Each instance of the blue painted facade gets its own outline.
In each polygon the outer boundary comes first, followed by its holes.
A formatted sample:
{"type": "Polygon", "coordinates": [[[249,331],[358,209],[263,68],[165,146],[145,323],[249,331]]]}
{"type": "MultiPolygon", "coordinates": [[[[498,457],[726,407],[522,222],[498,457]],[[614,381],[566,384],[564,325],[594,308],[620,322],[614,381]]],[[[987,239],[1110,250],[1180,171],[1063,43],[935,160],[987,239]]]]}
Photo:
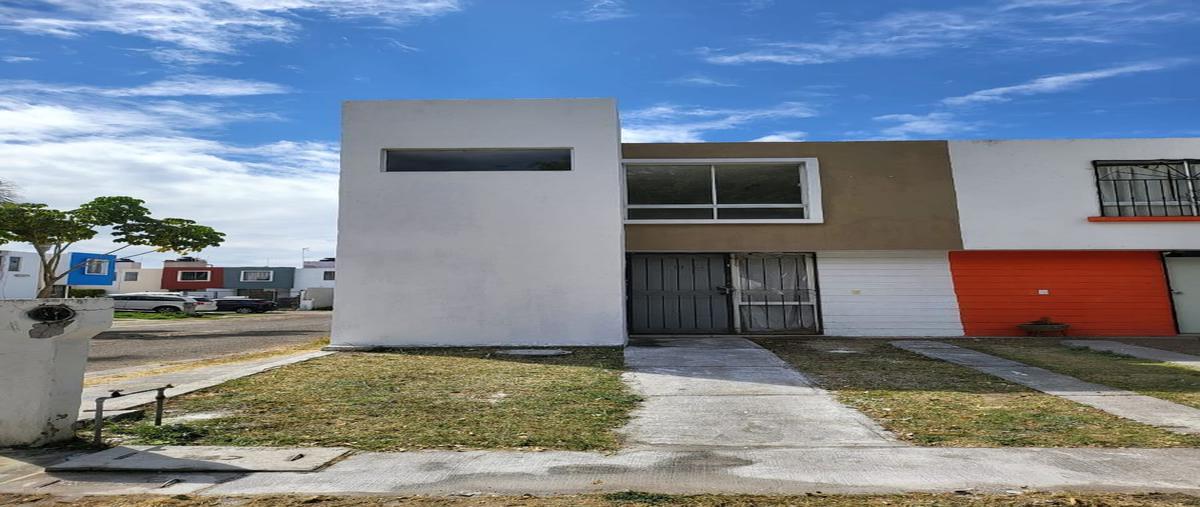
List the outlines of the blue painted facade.
{"type": "Polygon", "coordinates": [[[92,253],[71,252],[68,266],[72,268],[66,279],[66,284],[73,286],[108,286],[114,284],[116,275],[116,256],[92,253]],[[106,261],[107,267],[102,274],[87,274],[86,269],[86,262],[95,259],[106,261]]]}

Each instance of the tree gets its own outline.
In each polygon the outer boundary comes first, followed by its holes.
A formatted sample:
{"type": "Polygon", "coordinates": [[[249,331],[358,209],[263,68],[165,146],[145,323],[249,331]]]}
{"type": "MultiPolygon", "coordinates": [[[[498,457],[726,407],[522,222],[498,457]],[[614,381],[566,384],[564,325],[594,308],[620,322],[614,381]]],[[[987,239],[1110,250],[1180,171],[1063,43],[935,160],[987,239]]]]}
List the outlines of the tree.
{"type": "Polygon", "coordinates": [[[153,219],[142,200],[121,196],[97,197],[74,210],[66,211],[52,209],[43,204],[23,203],[0,203],[0,244],[6,241],[30,243],[39,256],[42,269],[42,286],[38,294],[39,298],[50,297],[54,284],[80,265],[70,266],[61,272],[57,272],[63,253],[75,243],[93,238],[100,227],[111,227],[114,242],[124,244],[108,254],[136,245],[152,247],[154,251],[186,254],[222,244],[224,234],[190,220],[178,218],[153,219]]]}

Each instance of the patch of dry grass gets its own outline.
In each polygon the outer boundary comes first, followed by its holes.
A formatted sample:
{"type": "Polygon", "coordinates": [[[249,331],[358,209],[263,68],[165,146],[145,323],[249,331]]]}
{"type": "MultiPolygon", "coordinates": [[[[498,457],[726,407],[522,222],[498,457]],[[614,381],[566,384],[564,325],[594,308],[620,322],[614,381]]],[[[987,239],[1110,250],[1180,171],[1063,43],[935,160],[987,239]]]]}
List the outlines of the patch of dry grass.
{"type": "Polygon", "coordinates": [[[759,342],[836,394],[839,400],[867,414],[902,439],[918,445],[956,447],[1200,447],[1200,437],[1179,434],[1119,418],[1094,408],[1035,391],[971,369],[932,359],[892,347],[887,340],[855,339],[801,339],[763,338],[759,342]]]}
{"type": "Polygon", "coordinates": [[[155,428],[142,421],[113,424],[112,433],[126,436],[126,443],[273,446],[341,446],[376,451],[439,448],[534,448],[580,450],[609,450],[620,446],[614,430],[624,424],[638,400],[620,380],[624,357],[620,349],[577,349],[568,356],[522,359],[495,356],[494,349],[428,349],[378,353],[340,353],[264,372],[170,400],[167,405],[167,417],[196,413],[228,413],[223,417],[155,428]]]}
{"type": "Polygon", "coordinates": [[[513,496],[450,497],[378,496],[339,497],[331,496],[275,496],[213,497],[189,495],[163,496],[95,496],[72,498],[54,497],[46,495],[0,495],[0,504],[36,507],[62,506],[66,503],[82,507],[264,507],[268,506],[291,507],[307,506],[326,507],[497,507],[503,506],[548,507],[611,507],[662,506],[711,507],[764,507],[769,506],[822,507],[872,507],[881,506],[967,507],[1180,507],[1200,505],[1200,498],[1178,494],[1061,494],[1033,493],[1018,495],[970,495],[930,494],[854,496],[846,495],[768,496],[736,495],[709,495],[689,496],[629,492],[602,495],[557,496],[553,497],[513,496]]]}

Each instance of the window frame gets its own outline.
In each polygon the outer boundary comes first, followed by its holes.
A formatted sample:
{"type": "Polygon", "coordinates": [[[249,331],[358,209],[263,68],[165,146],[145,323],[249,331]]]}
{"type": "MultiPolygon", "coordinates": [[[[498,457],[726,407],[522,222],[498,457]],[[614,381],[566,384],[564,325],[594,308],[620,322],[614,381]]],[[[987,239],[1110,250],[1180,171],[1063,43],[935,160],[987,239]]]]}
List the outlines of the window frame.
{"type": "Polygon", "coordinates": [[[1097,195],[1098,217],[1109,219],[1200,219],[1200,159],[1189,158],[1165,159],[1093,160],[1090,166],[1097,195]],[[1162,183],[1163,179],[1131,179],[1101,180],[1101,168],[1130,166],[1171,165],[1182,165],[1185,177],[1173,180],[1185,183],[1191,198],[1187,200],[1181,200],[1167,201],[1162,183]],[[1149,200],[1150,188],[1148,183],[1143,183],[1146,187],[1147,200],[1139,201],[1133,194],[1132,183],[1129,184],[1130,199],[1126,201],[1120,199],[1116,181],[1157,181],[1165,199],[1159,201],[1149,200]],[[1113,182],[1113,192],[1118,198],[1114,201],[1105,201],[1104,190],[1101,184],[1104,181],[1113,182]],[[1154,214],[1153,206],[1162,206],[1165,210],[1172,206],[1180,211],[1180,215],[1154,214]],[[1139,214],[1137,210],[1138,206],[1146,206],[1148,214],[1139,214]],[[1117,207],[1117,214],[1106,214],[1106,208],[1117,207]],[[1123,214],[1121,209],[1127,207],[1132,210],[1132,214],[1123,214]],[[1182,214],[1183,209],[1189,210],[1191,214],[1182,214]]]}
{"type": "Polygon", "coordinates": [[[124,271],[122,275],[122,282],[135,282],[139,281],[140,275],[140,271],[135,271],[129,270],[131,271],[124,271]],[[134,275],[131,280],[130,275],[134,275]]]}
{"type": "Polygon", "coordinates": [[[177,273],[177,280],[175,281],[182,282],[194,283],[203,282],[212,282],[212,270],[179,270],[177,273]],[[183,280],[183,273],[205,273],[205,279],[201,280],[183,280]]]}
{"type": "Polygon", "coordinates": [[[322,281],[335,281],[336,275],[336,271],[332,270],[324,270],[322,276],[322,281]]]}
{"type": "Polygon", "coordinates": [[[14,255],[10,255],[5,258],[5,271],[10,272],[21,272],[23,262],[22,257],[14,255]]]}
{"type": "Polygon", "coordinates": [[[705,158],[659,159],[622,159],[620,172],[622,208],[623,224],[819,224],[824,222],[820,177],[820,164],[816,157],[798,157],[794,158],[705,158]],[[804,201],[801,205],[787,204],[718,204],[716,192],[715,169],[710,169],[710,187],[713,193],[712,204],[686,205],[629,205],[628,200],[628,188],[626,179],[629,166],[678,165],[718,166],[723,165],[788,165],[797,164],[804,201]],[[628,213],[630,207],[645,209],[668,209],[691,208],[720,210],[720,209],[748,208],[760,209],[776,207],[781,208],[805,208],[807,218],[751,219],[723,219],[715,218],[699,219],[630,219],[628,213]]]}
{"type": "Polygon", "coordinates": [[[253,270],[240,270],[239,275],[239,281],[243,283],[269,283],[274,281],[274,270],[251,269],[253,270]],[[246,280],[246,273],[267,273],[269,277],[265,280],[246,280]]]}
{"type": "Polygon", "coordinates": [[[110,262],[106,259],[98,258],[88,258],[83,261],[83,274],[89,276],[105,276],[109,274],[109,266],[110,262]],[[103,267],[99,272],[91,272],[90,268],[96,265],[103,267]]]}

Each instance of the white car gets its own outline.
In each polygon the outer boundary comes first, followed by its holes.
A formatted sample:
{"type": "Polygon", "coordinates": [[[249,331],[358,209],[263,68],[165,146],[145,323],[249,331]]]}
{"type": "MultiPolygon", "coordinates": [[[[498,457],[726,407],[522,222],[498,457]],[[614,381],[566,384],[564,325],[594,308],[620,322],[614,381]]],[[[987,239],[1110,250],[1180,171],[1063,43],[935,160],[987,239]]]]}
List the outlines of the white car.
{"type": "MultiPolygon", "coordinates": [[[[193,313],[199,310],[198,303],[194,298],[178,294],[166,293],[130,293],[110,296],[114,301],[114,311],[142,311],[164,313],[173,313],[178,312],[193,313]]],[[[215,303],[209,302],[215,309],[215,303]]]]}
{"type": "Polygon", "coordinates": [[[121,294],[127,296],[143,295],[156,296],[174,296],[195,299],[196,306],[194,310],[198,312],[215,311],[218,309],[217,304],[213,299],[205,296],[190,295],[177,292],[133,292],[129,293],[121,294]]]}

